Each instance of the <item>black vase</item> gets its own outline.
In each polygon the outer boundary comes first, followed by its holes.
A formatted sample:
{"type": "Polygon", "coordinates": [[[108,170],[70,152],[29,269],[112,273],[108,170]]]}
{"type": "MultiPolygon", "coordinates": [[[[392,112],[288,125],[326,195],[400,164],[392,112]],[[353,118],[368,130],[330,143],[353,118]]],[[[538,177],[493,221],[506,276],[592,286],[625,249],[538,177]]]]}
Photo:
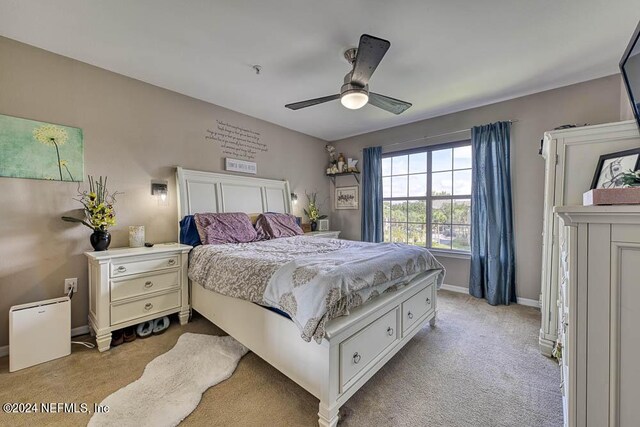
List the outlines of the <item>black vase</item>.
{"type": "Polygon", "coordinates": [[[103,251],[107,250],[110,244],[111,240],[111,236],[109,232],[105,230],[95,230],[90,237],[90,242],[93,247],[95,251],[103,251]]]}
{"type": "Polygon", "coordinates": [[[316,231],[317,229],[317,222],[313,221],[311,223],[310,221],[311,231],[316,231]]]}

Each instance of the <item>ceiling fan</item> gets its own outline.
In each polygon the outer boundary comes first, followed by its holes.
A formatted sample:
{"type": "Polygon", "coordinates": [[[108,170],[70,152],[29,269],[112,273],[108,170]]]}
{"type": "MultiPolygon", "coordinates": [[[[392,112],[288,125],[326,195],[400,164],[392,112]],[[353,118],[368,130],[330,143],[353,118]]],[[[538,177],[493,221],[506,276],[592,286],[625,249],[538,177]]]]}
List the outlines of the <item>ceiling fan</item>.
{"type": "Polygon", "coordinates": [[[390,46],[390,42],[386,40],[365,34],[363,34],[360,39],[358,48],[347,49],[344,54],[345,58],[352,66],[352,70],[346,74],[339,94],[317,98],[285,105],[289,109],[296,110],[339,99],[344,107],[351,109],[359,109],[368,103],[397,115],[412,107],[411,103],[375,93],[369,91],[368,83],[372,75],[383,58],[390,46]]]}

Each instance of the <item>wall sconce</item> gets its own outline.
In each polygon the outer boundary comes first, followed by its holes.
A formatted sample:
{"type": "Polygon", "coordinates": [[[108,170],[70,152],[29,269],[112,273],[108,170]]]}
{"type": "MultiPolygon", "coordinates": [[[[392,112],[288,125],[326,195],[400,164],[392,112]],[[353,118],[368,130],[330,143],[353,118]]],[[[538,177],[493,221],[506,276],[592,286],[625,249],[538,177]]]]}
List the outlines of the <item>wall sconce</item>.
{"type": "Polygon", "coordinates": [[[298,195],[295,193],[291,193],[291,198],[292,202],[294,205],[297,204],[298,199],[298,195]]]}
{"type": "Polygon", "coordinates": [[[166,205],[168,194],[168,183],[165,181],[157,181],[151,183],[151,194],[157,197],[158,203],[159,206],[166,205]]]}

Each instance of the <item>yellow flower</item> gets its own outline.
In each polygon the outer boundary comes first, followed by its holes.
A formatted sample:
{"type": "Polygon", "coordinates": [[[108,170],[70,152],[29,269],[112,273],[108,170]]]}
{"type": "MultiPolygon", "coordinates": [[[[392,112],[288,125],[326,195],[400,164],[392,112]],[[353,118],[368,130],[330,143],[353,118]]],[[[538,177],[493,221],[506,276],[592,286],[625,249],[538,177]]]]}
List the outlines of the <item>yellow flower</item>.
{"type": "Polygon", "coordinates": [[[46,124],[33,130],[33,135],[36,140],[46,145],[53,146],[57,144],[58,146],[64,144],[68,139],[68,135],[65,129],[51,124],[46,124]]]}
{"type": "Polygon", "coordinates": [[[59,163],[60,166],[62,167],[66,167],[68,165],[68,161],[66,160],[61,160],[59,163]]]}

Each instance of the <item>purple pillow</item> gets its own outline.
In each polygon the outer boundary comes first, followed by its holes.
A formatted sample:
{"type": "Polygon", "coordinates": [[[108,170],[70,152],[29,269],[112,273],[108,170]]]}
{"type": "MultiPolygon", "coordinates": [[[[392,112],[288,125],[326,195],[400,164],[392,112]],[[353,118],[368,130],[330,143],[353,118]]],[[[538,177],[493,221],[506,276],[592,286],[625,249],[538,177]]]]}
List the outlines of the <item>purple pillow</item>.
{"type": "Polygon", "coordinates": [[[203,213],[194,215],[197,229],[203,244],[245,243],[258,240],[258,236],[250,220],[249,216],[244,213],[203,213]]]}
{"type": "Polygon", "coordinates": [[[273,239],[283,237],[288,237],[305,234],[298,224],[295,216],[289,214],[271,213],[260,214],[256,223],[256,228],[257,234],[260,239],[273,239]]]}

